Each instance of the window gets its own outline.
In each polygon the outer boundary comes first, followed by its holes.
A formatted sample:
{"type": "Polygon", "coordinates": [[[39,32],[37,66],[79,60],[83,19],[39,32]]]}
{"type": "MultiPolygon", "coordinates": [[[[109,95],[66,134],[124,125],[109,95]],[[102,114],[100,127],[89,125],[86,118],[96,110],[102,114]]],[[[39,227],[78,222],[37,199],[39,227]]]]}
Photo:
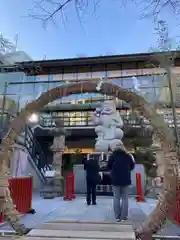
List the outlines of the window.
{"type": "Polygon", "coordinates": [[[63,118],[64,113],[62,112],[57,112],[56,115],[61,118],[63,118]]]}
{"type": "Polygon", "coordinates": [[[122,79],[113,79],[112,82],[113,83],[121,87],[123,87],[123,83],[122,79]]]}
{"type": "Polygon", "coordinates": [[[63,85],[67,84],[63,82],[50,81],[52,82],[49,82],[49,89],[57,87],[63,85]]]}
{"type": "Polygon", "coordinates": [[[80,81],[91,79],[91,72],[85,72],[83,73],[77,73],[77,80],[81,80],[80,81]]]}
{"type": "Polygon", "coordinates": [[[24,83],[22,84],[21,85],[21,90],[20,94],[23,96],[26,94],[34,96],[34,100],[36,98],[36,94],[38,93],[40,86],[40,85],[38,86],[37,84],[33,83],[27,83],[29,84],[24,83]]]}
{"type": "MultiPolygon", "coordinates": [[[[143,68],[145,69],[141,69],[141,74],[146,75],[155,75],[158,74],[156,75],[160,74],[164,74],[165,73],[165,69],[161,68],[143,68]]],[[[152,67],[154,66],[151,66],[151,63],[149,67],[152,67]]]]}
{"type": "Polygon", "coordinates": [[[34,76],[26,76],[23,78],[23,82],[35,82],[36,81],[36,77],[34,76]]]}
{"type": "Polygon", "coordinates": [[[93,111],[88,111],[87,114],[87,121],[88,125],[94,125],[93,120],[92,122],[93,111]]]}
{"type": "Polygon", "coordinates": [[[50,75],[52,76],[51,79],[51,80],[48,78],[50,82],[51,81],[61,81],[63,78],[63,74],[56,74],[54,75],[50,75]]]}
{"type": "Polygon", "coordinates": [[[121,71],[121,76],[125,77],[130,76],[142,75],[141,74],[141,69],[126,69],[121,71]]]}
{"type": "Polygon", "coordinates": [[[153,87],[141,87],[139,88],[140,92],[144,95],[146,94],[150,94],[154,96],[155,96],[156,92],[155,93],[155,88],[153,87]]]}
{"type": "Polygon", "coordinates": [[[133,80],[132,78],[124,78],[122,79],[123,83],[122,81],[122,87],[126,89],[133,89],[134,85],[133,80]]]}
{"type": "Polygon", "coordinates": [[[38,93],[42,93],[48,90],[49,88],[49,84],[47,83],[37,83],[39,84],[35,84],[35,89],[38,93]]]}
{"type": "Polygon", "coordinates": [[[6,73],[5,76],[6,82],[10,83],[13,82],[13,83],[16,82],[23,82],[23,81],[25,74],[21,72],[15,72],[11,73],[6,73]]]}
{"type": "Polygon", "coordinates": [[[92,80],[94,77],[94,79],[98,78],[102,79],[100,78],[106,78],[106,74],[103,70],[103,73],[102,71],[100,72],[92,72],[92,80]]]}
{"type": "Polygon", "coordinates": [[[161,88],[155,88],[157,100],[159,102],[170,103],[170,92],[168,87],[163,87],[161,88]]]}
{"type": "Polygon", "coordinates": [[[48,81],[48,75],[37,75],[39,76],[35,76],[35,81],[48,81]]]}
{"type": "MultiPolygon", "coordinates": [[[[13,103],[15,103],[18,107],[19,103],[19,96],[17,95],[6,95],[5,98],[5,109],[9,108],[9,106],[13,103]]],[[[2,105],[2,102],[1,103],[2,105]]]]}
{"type": "Polygon", "coordinates": [[[160,87],[164,86],[162,87],[167,86],[168,88],[168,82],[167,75],[165,74],[163,75],[155,75],[154,78],[154,85],[157,86],[162,86],[160,87]]]}
{"type": "Polygon", "coordinates": [[[62,80],[72,81],[76,80],[76,75],[78,74],[74,73],[64,73],[62,77],[62,80]]]}
{"type": "Polygon", "coordinates": [[[107,72],[107,76],[108,78],[112,78],[121,77],[121,70],[117,70],[113,71],[109,71],[107,72]]]}
{"type": "Polygon", "coordinates": [[[153,76],[141,76],[137,77],[138,82],[141,88],[142,87],[153,87],[154,85],[154,81],[155,77],[153,76]]]}
{"type": "Polygon", "coordinates": [[[9,85],[8,84],[6,93],[12,95],[10,94],[15,95],[20,95],[21,94],[22,86],[21,84],[16,84],[18,85],[9,85]]]}

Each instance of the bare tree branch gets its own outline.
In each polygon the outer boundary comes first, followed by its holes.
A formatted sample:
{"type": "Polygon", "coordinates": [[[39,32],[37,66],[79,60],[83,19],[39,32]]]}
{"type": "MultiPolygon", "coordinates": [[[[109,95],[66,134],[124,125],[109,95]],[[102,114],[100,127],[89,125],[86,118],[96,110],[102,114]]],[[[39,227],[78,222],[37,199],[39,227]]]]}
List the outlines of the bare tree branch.
{"type": "Polygon", "coordinates": [[[13,51],[15,48],[15,46],[11,41],[4,37],[2,33],[0,33],[0,51],[1,53],[5,53],[13,51]]]}
{"type": "MultiPolygon", "coordinates": [[[[154,16],[153,17],[156,22],[159,15],[163,10],[167,9],[173,12],[176,16],[179,15],[180,9],[180,0],[141,0],[143,1],[139,2],[139,5],[143,5],[142,10],[141,18],[150,17],[154,16]]],[[[137,0],[137,4],[138,2],[138,0],[137,0]]]]}
{"type": "MultiPolygon", "coordinates": [[[[46,26],[49,21],[51,21],[55,22],[54,18],[59,14],[59,15],[64,22],[65,18],[65,9],[66,9],[71,6],[70,5],[74,6],[78,18],[81,23],[84,15],[90,4],[93,4],[94,8],[94,14],[97,10],[97,9],[101,2],[105,1],[106,0],[100,1],[102,0],[35,0],[34,3],[33,8],[29,10],[29,16],[34,19],[37,19],[42,21],[44,26],[46,26]],[[48,10],[51,9],[53,10],[48,10]]],[[[176,16],[178,16],[180,12],[180,0],[116,0],[121,3],[123,7],[125,7],[127,3],[131,1],[138,5],[140,7],[142,14],[141,13],[141,18],[150,17],[154,16],[153,17],[156,22],[157,20],[159,15],[164,9],[168,9],[168,10],[173,12],[176,16]]],[[[114,0],[110,0],[108,1],[112,3],[112,5],[114,0]]]]}
{"type": "Polygon", "coordinates": [[[55,11],[51,13],[50,14],[45,20],[45,22],[46,22],[54,17],[54,15],[55,15],[65,7],[68,3],[72,2],[72,0],[67,0],[62,4],[58,4],[60,5],[56,8],[58,9],[53,10],[55,11]]]}

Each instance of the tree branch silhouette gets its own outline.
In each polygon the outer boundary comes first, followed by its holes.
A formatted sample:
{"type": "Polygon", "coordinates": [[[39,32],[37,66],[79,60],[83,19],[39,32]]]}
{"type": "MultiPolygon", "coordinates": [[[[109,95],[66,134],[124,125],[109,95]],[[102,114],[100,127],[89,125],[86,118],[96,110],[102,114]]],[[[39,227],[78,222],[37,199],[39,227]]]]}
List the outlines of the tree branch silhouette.
{"type": "MultiPolygon", "coordinates": [[[[77,13],[77,15],[80,21],[81,21],[81,16],[80,18],[79,12],[85,12],[90,3],[93,4],[94,8],[94,12],[96,12],[98,6],[103,3],[104,0],[50,0],[35,0],[33,6],[33,8],[29,10],[29,16],[34,19],[37,19],[42,21],[44,26],[50,21],[51,21],[55,22],[54,18],[59,14],[64,22],[64,10],[71,6],[69,5],[74,5],[74,7],[77,13]],[[48,10],[52,8],[52,11],[48,10]]],[[[153,18],[156,22],[159,15],[164,9],[168,9],[168,10],[173,12],[176,16],[178,16],[180,12],[180,0],[118,0],[124,8],[128,2],[132,2],[136,4],[140,7],[140,14],[141,18],[149,17],[153,17],[153,18]]],[[[112,4],[116,0],[107,0],[112,4]]]]}
{"type": "MultiPolygon", "coordinates": [[[[40,20],[42,21],[44,26],[46,26],[49,21],[53,21],[55,24],[55,22],[54,18],[59,14],[64,22],[65,19],[63,18],[65,17],[64,12],[66,8],[70,6],[70,4],[74,4],[74,7],[76,11],[78,17],[81,22],[81,16],[80,18],[79,11],[84,12],[88,6],[89,0],[58,0],[57,1],[51,0],[35,0],[34,3],[33,8],[29,10],[29,17],[30,17],[34,19],[40,20]],[[51,10],[50,12],[49,8],[53,8],[52,12],[51,10]]],[[[101,0],[90,0],[94,2],[94,8],[95,10],[97,6],[99,1],[101,0]]]]}
{"type": "Polygon", "coordinates": [[[171,11],[177,16],[179,15],[180,11],[180,0],[142,0],[140,4],[142,4],[145,6],[143,7],[142,8],[142,12],[141,16],[142,18],[151,17],[153,16],[154,20],[157,21],[157,19],[160,13],[165,9],[167,9],[171,11]]]}

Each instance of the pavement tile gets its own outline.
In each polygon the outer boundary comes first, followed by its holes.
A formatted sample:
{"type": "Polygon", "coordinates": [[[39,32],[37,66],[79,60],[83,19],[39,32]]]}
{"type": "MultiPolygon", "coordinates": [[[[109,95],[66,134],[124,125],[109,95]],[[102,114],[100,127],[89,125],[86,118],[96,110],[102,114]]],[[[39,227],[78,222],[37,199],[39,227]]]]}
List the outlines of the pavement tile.
{"type": "MultiPolygon", "coordinates": [[[[63,221],[98,221],[115,222],[113,210],[113,206],[112,197],[106,196],[98,196],[97,200],[98,206],[86,206],[85,196],[77,196],[75,200],[71,201],[65,201],[61,198],[52,199],[48,200],[46,199],[42,199],[38,194],[34,194],[33,199],[33,207],[37,213],[33,214],[28,214],[21,217],[21,222],[25,224],[27,227],[32,228],[45,222],[58,220],[63,221]]],[[[138,227],[141,223],[150,213],[154,209],[156,205],[156,200],[152,199],[148,199],[144,202],[136,202],[135,198],[129,197],[129,217],[128,223],[132,223],[134,228],[138,227]]],[[[166,235],[164,234],[173,235],[180,235],[180,228],[173,224],[168,220],[164,229],[159,232],[160,235],[166,235]]],[[[7,224],[0,227],[0,230],[12,230],[7,224]]]]}

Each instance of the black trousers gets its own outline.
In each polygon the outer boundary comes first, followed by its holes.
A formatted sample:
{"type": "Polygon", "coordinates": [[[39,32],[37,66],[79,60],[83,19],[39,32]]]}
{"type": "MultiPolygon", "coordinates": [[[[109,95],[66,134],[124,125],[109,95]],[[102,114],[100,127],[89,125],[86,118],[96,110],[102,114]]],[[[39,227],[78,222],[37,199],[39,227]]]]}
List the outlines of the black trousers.
{"type": "Polygon", "coordinates": [[[86,181],[87,185],[87,191],[86,200],[89,205],[91,202],[91,200],[93,204],[96,203],[96,186],[97,184],[91,181],[86,180],[88,181],[86,181]]]}

